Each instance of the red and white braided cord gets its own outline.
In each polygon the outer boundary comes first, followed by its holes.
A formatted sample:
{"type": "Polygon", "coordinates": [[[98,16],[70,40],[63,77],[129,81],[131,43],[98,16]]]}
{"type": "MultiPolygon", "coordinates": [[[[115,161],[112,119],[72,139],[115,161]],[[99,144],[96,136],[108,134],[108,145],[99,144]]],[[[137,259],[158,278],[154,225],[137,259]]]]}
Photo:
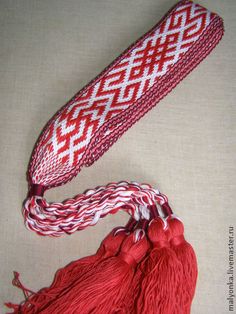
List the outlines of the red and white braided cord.
{"type": "Polygon", "coordinates": [[[41,235],[55,236],[59,236],[65,233],[71,234],[78,230],[81,230],[89,226],[95,225],[100,219],[110,213],[115,213],[121,209],[125,211],[137,220],[144,218],[149,220],[149,211],[148,206],[157,204],[162,205],[168,202],[167,197],[147,184],[139,184],[135,182],[130,183],[124,181],[117,183],[109,183],[108,185],[88,190],[83,194],[79,194],[74,198],[68,199],[61,203],[48,203],[44,198],[37,196],[33,196],[27,199],[23,208],[23,213],[27,227],[41,235]]]}

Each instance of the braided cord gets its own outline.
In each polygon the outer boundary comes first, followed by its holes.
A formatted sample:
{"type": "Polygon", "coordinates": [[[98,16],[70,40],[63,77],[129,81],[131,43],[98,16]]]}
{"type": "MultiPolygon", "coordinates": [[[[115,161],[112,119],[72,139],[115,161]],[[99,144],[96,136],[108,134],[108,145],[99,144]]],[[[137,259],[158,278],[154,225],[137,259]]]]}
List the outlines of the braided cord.
{"type": "Polygon", "coordinates": [[[48,203],[43,197],[37,196],[32,196],[27,199],[23,208],[23,213],[27,228],[36,232],[41,235],[56,236],[60,236],[65,233],[71,234],[78,230],[81,230],[89,226],[95,225],[99,220],[110,213],[114,214],[119,210],[124,210],[136,220],[145,219],[149,219],[150,214],[148,207],[157,203],[161,205],[168,202],[167,197],[156,189],[152,188],[149,184],[140,184],[136,182],[130,182],[123,181],[118,183],[111,182],[107,185],[88,190],[84,194],[79,194],[73,198],[68,199],[61,203],[48,203]]]}

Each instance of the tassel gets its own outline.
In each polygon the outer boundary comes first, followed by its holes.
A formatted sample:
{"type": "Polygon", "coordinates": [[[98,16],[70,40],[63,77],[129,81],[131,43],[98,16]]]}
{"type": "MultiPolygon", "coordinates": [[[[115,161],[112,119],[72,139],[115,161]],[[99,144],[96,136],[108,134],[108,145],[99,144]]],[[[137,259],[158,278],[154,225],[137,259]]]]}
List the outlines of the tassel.
{"type": "Polygon", "coordinates": [[[196,285],[198,273],[197,262],[196,256],[194,251],[191,245],[185,240],[184,235],[184,226],[182,222],[178,219],[173,216],[169,216],[167,220],[169,227],[169,235],[171,248],[173,249],[176,254],[178,259],[181,263],[183,267],[183,276],[182,281],[180,286],[181,288],[179,293],[178,306],[180,309],[178,313],[189,314],[191,310],[191,305],[195,292],[196,285]]]}
{"type": "MultiPolygon", "coordinates": [[[[143,276],[143,265],[149,253],[148,254],[150,247],[142,261],[138,264],[131,284],[130,287],[127,292],[124,303],[124,308],[119,310],[119,314],[123,313],[125,314],[130,313],[128,314],[133,314],[137,313],[135,307],[137,298],[140,292],[140,284],[142,280],[143,276]]],[[[139,221],[138,226],[138,228],[142,229],[145,234],[147,230],[147,226],[149,222],[149,221],[145,219],[139,221]]]]}
{"type": "Polygon", "coordinates": [[[166,233],[164,229],[165,227],[163,220],[160,218],[156,218],[151,221],[148,230],[148,236],[153,246],[145,265],[145,274],[141,286],[141,292],[138,299],[136,312],[141,314],[173,314],[175,307],[175,301],[177,288],[180,283],[182,276],[182,266],[173,250],[170,247],[166,233]]]}
{"type": "Polygon", "coordinates": [[[20,283],[19,275],[16,271],[14,274],[15,276],[13,280],[13,284],[23,290],[26,300],[19,305],[17,305],[10,303],[5,303],[5,305],[15,311],[11,313],[26,313],[28,314],[37,313],[47,306],[52,302],[54,302],[61,293],[65,293],[76,281],[81,280],[84,276],[90,272],[92,268],[96,266],[99,262],[117,254],[124,239],[127,235],[127,231],[129,227],[131,227],[133,223],[133,219],[127,224],[127,229],[123,227],[119,227],[112,230],[108,235],[102,242],[96,254],[82,258],[78,260],[72,262],[63,268],[59,269],[56,273],[53,282],[50,287],[43,288],[39,292],[35,293],[27,289],[20,283]]]}
{"type": "Polygon", "coordinates": [[[127,292],[130,287],[136,266],[145,255],[148,248],[148,242],[144,234],[141,239],[137,239],[137,231],[134,232],[123,241],[120,253],[115,257],[111,257],[101,262],[95,267],[91,271],[88,276],[81,281],[66,293],[62,295],[41,312],[42,314],[55,313],[55,311],[66,314],[77,313],[81,313],[85,314],[90,313],[102,314],[107,313],[118,313],[121,307],[123,309],[123,301],[127,292]]]}

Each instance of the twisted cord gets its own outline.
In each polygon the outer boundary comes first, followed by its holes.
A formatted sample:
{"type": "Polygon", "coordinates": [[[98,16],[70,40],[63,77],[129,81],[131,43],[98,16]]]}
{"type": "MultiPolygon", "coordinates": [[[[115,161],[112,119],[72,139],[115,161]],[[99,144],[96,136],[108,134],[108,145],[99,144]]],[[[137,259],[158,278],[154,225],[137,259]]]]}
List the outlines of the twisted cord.
{"type": "Polygon", "coordinates": [[[31,196],[25,201],[23,209],[23,214],[27,228],[36,232],[41,235],[50,236],[60,236],[65,233],[71,234],[78,230],[82,230],[89,226],[95,225],[98,221],[109,213],[113,214],[120,210],[124,210],[136,220],[145,219],[149,219],[150,213],[148,206],[157,204],[162,205],[168,202],[167,197],[156,189],[152,188],[149,184],[140,184],[136,182],[130,182],[123,181],[118,183],[112,182],[107,185],[88,190],[84,194],[79,194],[73,198],[67,199],[61,203],[57,202],[48,203],[45,198],[38,196],[31,196]]]}

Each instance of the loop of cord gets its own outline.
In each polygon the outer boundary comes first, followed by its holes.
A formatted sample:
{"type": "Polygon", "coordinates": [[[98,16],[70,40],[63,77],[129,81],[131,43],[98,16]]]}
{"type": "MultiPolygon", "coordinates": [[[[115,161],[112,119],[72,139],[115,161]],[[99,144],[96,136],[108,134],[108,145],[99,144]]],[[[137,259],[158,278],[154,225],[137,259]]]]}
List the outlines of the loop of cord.
{"type": "Polygon", "coordinates": [[[40,235],[51,236],[60,236],[66,233],[71,234],[78,230],[82,230],[89,226],[95,225],[98,221],[109,213],[113,214],[120,210],[124,210],[136,220],[145,219],[149,219],[150,213],[148,206],[157,204],[162,205],[168,202],[167,197],[156,189],[152,188],[149,184],[140,184],[136,182],[130,182],[123,181],[118,183],[110,183],[107,185],[88,190],[83,194],[79,194],[73,198],[68,199],[61,203],[48,203],[45,198],[37,196],[31,196],[25,201],[23,209],[23,214],[27,228],[34,231],[40,235]]]}

